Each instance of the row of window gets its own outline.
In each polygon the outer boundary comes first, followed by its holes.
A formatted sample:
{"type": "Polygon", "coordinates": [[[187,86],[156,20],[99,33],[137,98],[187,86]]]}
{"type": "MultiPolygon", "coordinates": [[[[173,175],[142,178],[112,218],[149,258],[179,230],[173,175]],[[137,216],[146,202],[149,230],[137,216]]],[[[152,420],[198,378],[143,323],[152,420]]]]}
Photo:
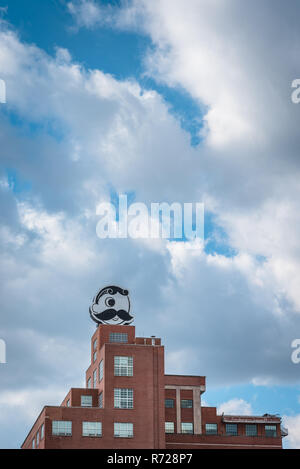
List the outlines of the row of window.
{"type": "MultiPolygon", "coordinates": [[[[86,422],[82,422],[82,436],[93,437],[102,437],[102,422],[97,421],[91,422],[86,422]]],[[[72,421],[52,421],[52,435],[57,436],[72,436],[72,421]]],[[[125,422],[127,423],[114,422],[114,437],[129,438],[133,437],[133,423],[125,422]]],[[[44,439],[44,425],[43,423],[32,442],[32,448],[38,447],[40,439],[44,439]]],[[[193,422],[181,422],[181,434],[193,434],[193,422]]],[[[216,423],[206,423],[206,434],[213,435],[217,435],[218,428],[216,423]]],[[[246,424],[246,436],[257,436],[257,424],[246,424]]],[[[226,424],[226,434],[233,436],[239,435],[238,434],[237,424],[226,424]]],[[[271,437],[276,437],[276,425],[265,425],[265,435],[271,437]]],[[[175,426],[174,422],[165,422],[165,433],[175,433],[175,426]]]]}
{"type": "MultiPolygon", "coordinates": [[[[52,435],[59,436],[72,436],[72,421],[52,421],[52,435]]],[[[102,436],[102,422],[82,422],[82,436],[102,436]]],[[[133,437],[133,423],[120,423],[114,422],[114,437],[133,437]]],[[[189,434],[193,434],[193,423],[189,422],[181,422],[181,433],[189,434]]],[[[174,433],[174,422],[165,422],[165,433],[174,433]]]]}
{"type": "MultiPolygon", "coordinates": [[[[121,356],[114,356],[114,376],[133,376],[133,357],[121,356]]],[[[104,368],[104,363],[102,359],[99,364],[99,382],[101,382],[103,378],[104,368]]],[[[93,386],[95,389],[97,382],[97,368],[93,372],[93,386]]],[[[92,387],[92,378],[90,377],[87,382],[87,387],[90,388],[92,387]]]]}
{"type": "MultiPolygon", "coordinates": [[[[128,343],[128,334],[126,333],[110,333],[109,338],[109,342],[113,343],[117,342],[118,343],[128,343]]],[[[96,352],[97,350],[97,339],[95,339],[93,343],[93,352],[96,352]]]]}
{"type": "MultiPolygon", "coordinates": [[[[181,422],[181,433],[189,434],[193,434],[193,423],[191,422],[181,422]]],[[[165,433],[174,433],[175,431],[174,422],[165,422],[165,433]]]]}
{"type": "MultiPolygon", "coordinates": [[[[193,408],[193,400],[189,399],[182,399],[181,402],[181,408],[193,408]]],[[[174,399],[165,399],[165,407],[168,408],[174,408],[174,399]]]]}
{"type": "MultiPolygon", "coordinates": [[[[236,436],[238,435],[238,424],[234,423],[226,423],[225,428],[227,435],[236,436]]],[[[245,424],[245,436],[257,436],[258,432],[257,425],[255,424],[245,424]]],[[[206,434],[213,435],[218,435],[218,427],[217,423],[206,423],[206,434]]],[[[275,437],[277,436],[276,425],[265,425],[265,436],[275,437]]]]}
{"type": "Polygon", "coordinates": [[[123,343],[127,343],[128,341],[128,334],[126,333],[110,333],[109,337],[109,341],[112,342],[123,343]]]}
{"type": "Polygon", "coordinates": [[[39,446],[40,441],[44,439],[44,424],[42,424],[40,428],[38,430],[35,436],[32,441],[32,448],[34,449],[39,446]]]}
{"type": "MultiPolygon", "coordinates": [[[[114,388],[114,407],[124,409],[133,409],[133,389],[125,388],[114,388]]],[[[92,395],[81,395],[81,407],[93,407],[93,399],[92,395]]],[[[99,395],[99,407],[103,409],[103,391],[99,395]]]]}
{"type": "MultiPolygon", "coordinates": [[[[52,421],[52,436],[72,436],[72,421],[52,421]]],[[[82,436],[95,437],[102,437],[102,422],[98,421],[90,422],[82,422],[82,436]]],[[[122,438],[129,438],[133,437],[133,423],[125,422],[127,423],[114,422],[114,436],[122,438]]]]}

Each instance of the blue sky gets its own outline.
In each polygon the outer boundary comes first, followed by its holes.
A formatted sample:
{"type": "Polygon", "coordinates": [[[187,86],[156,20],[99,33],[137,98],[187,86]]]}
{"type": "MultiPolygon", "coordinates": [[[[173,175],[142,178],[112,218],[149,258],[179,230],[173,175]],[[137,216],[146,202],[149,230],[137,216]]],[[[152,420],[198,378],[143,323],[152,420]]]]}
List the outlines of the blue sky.
{"type": "Polygon", "coordinates": [[[93,327],[88,318],[88,304],[98,288],[108,283],[122,284],[130,290],[138,334],[161,336],[166,347],[166,372],[207,375],[207,389],[203,401],[223,411],[254,414],[279,413],[291,431],[285,446],[300,447],[300,366],[291,362],[291,341],[299,336],[300,325],[299,266],[299,106],[290,102],[291,82],[300,75],[296,46],[299,33],[295,11],[300,9],[297,2],[252,2],[242,10],[239,1],[218,2],[192,1],[187,9],[181,0],[106,2],[84,0],[12,1],[1,2],[0,45],[0,78],[6,82],[7,102],[0,105],[1,281],[2,308],[0,335],[7,343],[7,364],[0,366],[1,447],[18,447],[42,405],[59,403],[70,386],[81,386],[89,352],[89,340],[93,327]],[[126,193],[139,202],[203,202],[205,206],[205,248],[204,253],[187,250],[183,243],[124,240],[100,240],[96,235],[97,205],[119,193],[126,193]],[[69,357],[62,363],[57,354],[69,357]],[[262,11],[258,21],[256,10],[262,11]]]}

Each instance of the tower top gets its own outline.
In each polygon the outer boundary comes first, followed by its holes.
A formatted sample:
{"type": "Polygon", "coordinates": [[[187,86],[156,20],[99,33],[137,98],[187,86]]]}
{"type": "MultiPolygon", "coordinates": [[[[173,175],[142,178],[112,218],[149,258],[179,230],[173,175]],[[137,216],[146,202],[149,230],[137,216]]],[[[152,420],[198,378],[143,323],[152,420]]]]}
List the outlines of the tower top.
{"type": "Polygon", "coordinates": [[[129,291],[117,286],[108,286],[100,289],[94,298],[89,310],[91,318],[98,324],[117,325],[127,325],[131,324],[134,318],[133,316],[129,314],[130,308],[129,291]]]}

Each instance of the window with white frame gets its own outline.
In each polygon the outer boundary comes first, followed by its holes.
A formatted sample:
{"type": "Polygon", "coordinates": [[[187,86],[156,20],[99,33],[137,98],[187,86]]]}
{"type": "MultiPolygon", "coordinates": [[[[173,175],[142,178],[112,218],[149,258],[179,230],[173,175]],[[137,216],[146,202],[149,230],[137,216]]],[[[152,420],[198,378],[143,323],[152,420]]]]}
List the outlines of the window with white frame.
{"type": "Polygon", "coordinates": [[[115,388],[114,391],[114,407],[116,408],[129,409],[133,408],[133,389],[121,388],[115,388]]]}
{"type": "Polygon", "coordinates": [[[82,422],[82,435],[85,436],[101,437],[102,435],[102,422],[82,422]]]}
{"type": "Polygon", "coordinates": [[[276,425],[265,425],[265,433],[267,437],[276,437],[277,435],[276,429],[276,425]]]}
{"type": "Polygon", "coordinates": [[[52,421],[52,434],[58,436],[71,436],[72,434],[72,421],[66,421],[60,420],[62,421],[52,421]]]}
{"type": "Polygon", "coordinates": [[[114,375],[117,376],[133,376],[133,357],[123,356],[115,356],[114,359],[114,375]]]}
{"type": "Polygon", "coordinates": [[[99,408],[103,408],[103,392],[100,392],[99,397],[99,408]]]}
{"type": "Polygon", "coordinates": [[[128,341],[128,334],[126,333],[110,333],[109,340],[110,342],[127,343],[128,341]]]}
{"type": "Polygon", "coordinates": [[[93,372],[93,387],[95,388],[97,384],[97,370],[96,368],[93,372]]]}
{"type": "Polygon", "coordinates": [[[218,428],[216,423],[206,423],[205,428],[206,434],[211,435],[216,435],[218,431],[218,428]]]}
{"type": "Polygon", "coordinates": [[[182,422],[181,425],[181,433],[188,434],[193,434],[193,423],[191,422],[182,422]]]}
{"type": "Polygon", "coordinates": [[[246,436],[257,436],[257,425],[255,424],[246,424],[245,428],[246,432],[246,436]]]}
{"type": "Polygon", "coordinates": [[[103,359],[102,359],[99,364],[99,383],[103,378],[104,366],[103,359]]]}
{"type": "Polygon", "coordinates": [[[92,395],[81,395],[81,406],[84,407],[92,407],[92,395]]]}
{"type": "Polygon", "coordinates": [[[181,408],[193,408],[193,400],[189,399],[182,399],[181,402],[181,408]]]}
{"type": "Polygon", "coordinates": [[[87,388],[91,388],[91,377],[89,377],[87,383],[87,388]]]}
{"type": "Polygon", "coordinates": [[[238,435],[238,427],[236,423],[226,423],[226,434],[231,436],[235,436],[238,435]]]}
{"type": "Polygon", "coordinates": [[[174,406],[174,400],[172,399],[167,399],[169,398],[165,399],[165,407],[168,408],[173,408],[174,406]]]}
{"type": "Polygon", "coordinates": [[[38,448],[39,444],[39,440],[40,442],[39,437],[39,432],[38,430],[36,437],[36,445],[38,448]]]}
{"type": "Polygon", "coordinates": [[[42,424],[41,429],[41,441],[44,437],[44,424],[42,424]]]}
{"type": "Polygon", "coordinates": [[[115,437],[128,438],[133,437],[133,424],[131,423],[116,423],[115,421],[114,426],[114,435],[115,437]]]}
{"type": "Polygon", "coordinates": [[[165,422],[165,433],[174,433],[174,422],[165,422]]]}
{"type": "Polygon", "coordinates": [[[35,437],[32,441],[32,449],[35,449],[35,437]]]}

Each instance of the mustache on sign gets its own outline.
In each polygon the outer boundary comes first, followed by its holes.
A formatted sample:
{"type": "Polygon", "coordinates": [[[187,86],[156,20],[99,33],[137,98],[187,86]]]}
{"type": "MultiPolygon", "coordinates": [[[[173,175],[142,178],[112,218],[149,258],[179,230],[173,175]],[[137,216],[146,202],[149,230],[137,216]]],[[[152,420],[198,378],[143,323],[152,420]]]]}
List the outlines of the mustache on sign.
{"type": "Polygon", "coordinates": [[[100,313],[95,313],[94,311],[94,315],[98,318],[97,319],[106,321],[112,319],[116,316],[118,316],[121,320],[128,321],[134,318],[126,311],[121,309],[119,310],[118,311],[112,308],[110,309],[108,309],[100,313]]]}

